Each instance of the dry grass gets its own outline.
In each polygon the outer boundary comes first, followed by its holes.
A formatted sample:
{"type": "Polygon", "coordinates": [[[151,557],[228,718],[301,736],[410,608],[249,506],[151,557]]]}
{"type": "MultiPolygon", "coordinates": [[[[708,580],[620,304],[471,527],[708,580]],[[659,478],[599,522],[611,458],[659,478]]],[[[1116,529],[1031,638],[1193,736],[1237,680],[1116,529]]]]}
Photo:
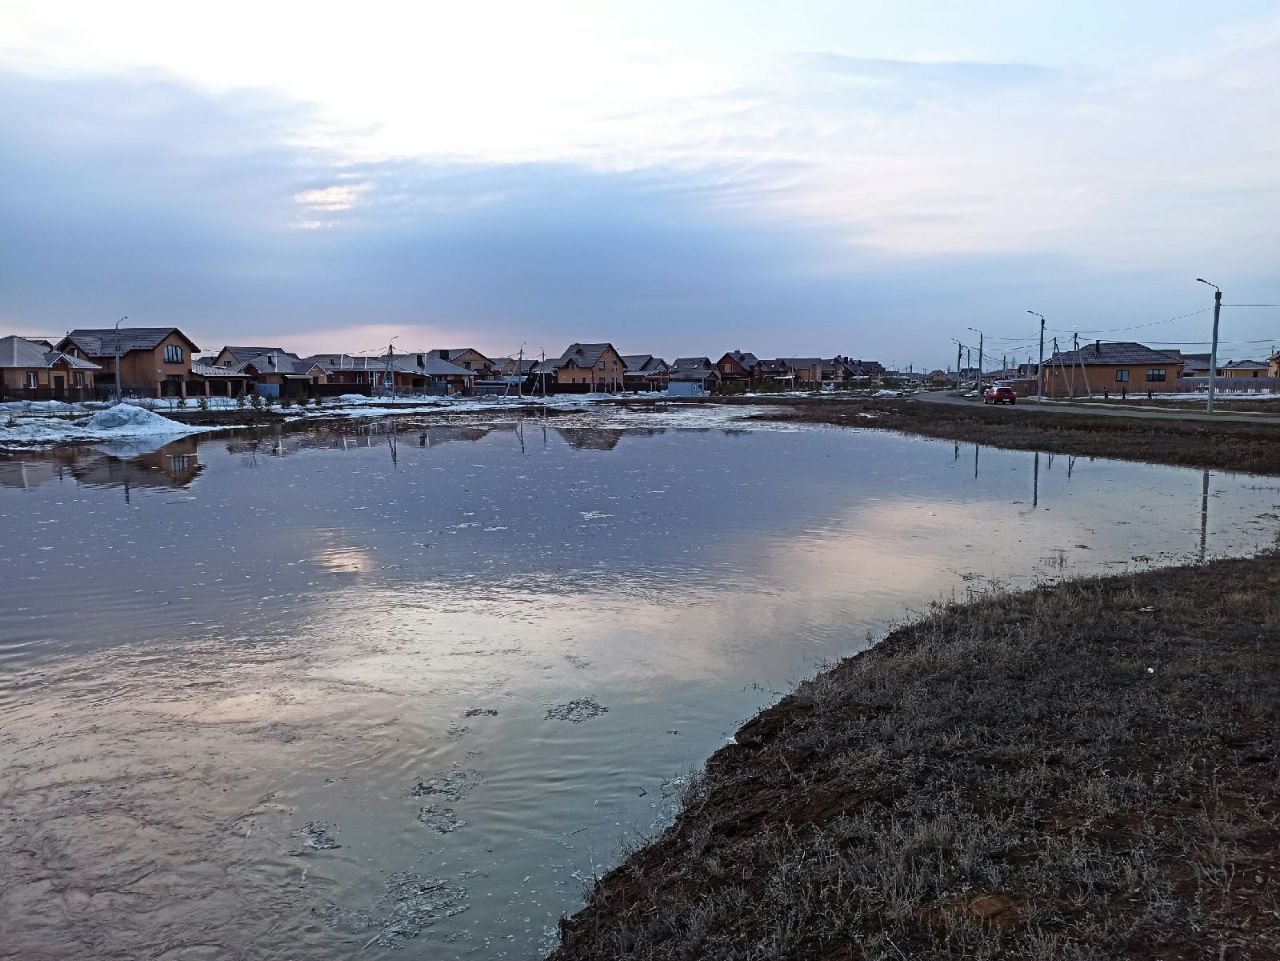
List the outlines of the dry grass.
{"type": "Polygon", "coordinates": [[[984,444],[998,447],[1111,458],[1262,474],[1280,474],[1280,425],[1160,419],[1156,420],[1066,412],[1049,413],[1016,406],[956,405],[930,403],[908,399],[734,399],[709,402],[774,406],[778,410],[760,415],[773,420],[829,424],[854,428],[888,429],[924,436],[984,444]]]}
{"type": "Polygon", "coordinates": [[[735,744],[715,754],[672,829],[600,882],[582,913],[565,923],[557,961],[594,959],[1137,958],[1275,959],[1280,956],[1280,805],[1277,795],[1280,703],[1280,573],[1272,557],[1068,584],[942,608],[807,683],[742,728],[735,744]]]}

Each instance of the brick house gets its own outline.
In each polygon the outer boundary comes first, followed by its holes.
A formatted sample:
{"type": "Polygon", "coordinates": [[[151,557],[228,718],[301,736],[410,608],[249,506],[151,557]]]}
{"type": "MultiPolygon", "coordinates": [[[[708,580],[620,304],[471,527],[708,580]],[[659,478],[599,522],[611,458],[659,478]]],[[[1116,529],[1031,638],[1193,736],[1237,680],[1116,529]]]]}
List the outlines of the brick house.
{"type": "Polygon", "coordinates": [[[0,399],[25,399],[84,400],[91,396],[95,384],[93,375],[101,369],[97,364],[53,349],[48,343],[15,336],[0,337],[0,399]]]}
{"type": "Polygon", "coordinates": [[[106,328],[102,329],[75,329],[65,336],[53,349],[99,365],[102,370],[96,374],[99,387],[114,386],[117,354],[119,356],[121,389],[127,394],[145,397],[188,397],[188,381],[192,381],[192,362],[199,348],[177,328],[106,328]]]}
{"type": "Polygon", "coordinates": [[[626,363],[612,344],[606,343],[589,344],[575,343],[570,345],[552,365],[555,372],[555,385],[577,387],[592,392],[617,392],[623,388],[626,363]]]}
{"type": "Polygon", "coordinates": [[[1185,363],[1177,350],[1156,350],[1135,342],[1110,343],[1098,341],[1077,350],[1057,352],[1044,361],[1044,394],[1050,397],[1069,397],[1090,394],[1141,392],[1169,392],[1176,389],[1185,363]]]}

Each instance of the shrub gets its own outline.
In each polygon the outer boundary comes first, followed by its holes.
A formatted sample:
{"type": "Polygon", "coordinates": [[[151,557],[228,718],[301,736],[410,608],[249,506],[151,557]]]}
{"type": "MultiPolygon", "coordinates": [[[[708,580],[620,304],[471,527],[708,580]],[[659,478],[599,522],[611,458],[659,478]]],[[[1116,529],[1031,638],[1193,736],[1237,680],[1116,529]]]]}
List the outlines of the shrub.
{"type": "Polygon", "coordinates": [[[250,404],[255,410],[262,408],[262,397],[255,390],[250,396],[250,404]]]}

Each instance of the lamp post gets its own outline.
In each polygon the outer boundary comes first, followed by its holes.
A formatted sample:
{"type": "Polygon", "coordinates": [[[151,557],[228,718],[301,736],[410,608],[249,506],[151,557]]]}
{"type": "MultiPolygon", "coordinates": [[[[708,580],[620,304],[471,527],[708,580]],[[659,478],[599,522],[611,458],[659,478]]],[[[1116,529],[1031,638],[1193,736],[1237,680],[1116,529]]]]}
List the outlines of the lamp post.
{"type": "Polygon", "coordinates": [[[1037,402],[1042,404],[1043,398],[1043,361],[1044,345],[1045,317],[1037,312],[1028,309],[1028,313],[1039,318],[1040,323],[1039,344],[1039,354],[1037,368],[1037,402]]]}
{"type": "Polygon", "coordinates": [[[116,402],[118,404],[122,402],[121,378],[120,368],[121,358],[119,330],[120,323],[128,319],[127,315],[118,320],[115,324],[114,355],[114,363],[116,402]]]}
{"type": "Polygon", "coordinates": [[[1196,278],[1197,282],[1203,283],[1215,289],[1214,313],[1209,375],[1209,385],[1206,408],[1206,413],[1212,413],[1213,409],[1215,392],[1215,384],[1217,373],[1217,352],[1219,336],[1219,328],[1220,312],[1222,304],[1222,290],[1215,285],[1202,278],[1196,278]]]}
{"type": "Polygon", "coordinates": [[[984,335],[982,331],[976,328],[968,327],[967,329],[973,332],[979,333],[978,358],[978,391],[981,396],[983,387],[983,379],[984,357],[983,351],[984,335]]]}

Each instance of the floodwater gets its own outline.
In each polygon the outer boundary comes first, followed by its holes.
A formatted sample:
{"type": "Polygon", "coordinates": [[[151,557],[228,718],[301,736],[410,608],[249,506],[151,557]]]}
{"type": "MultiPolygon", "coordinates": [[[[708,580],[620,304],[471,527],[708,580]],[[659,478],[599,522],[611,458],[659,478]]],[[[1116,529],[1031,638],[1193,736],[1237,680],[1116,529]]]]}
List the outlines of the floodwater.
{"type": "Polygon", "coordinates": [[[0,527],[5,556],[0,592],[0,958],[24,959],[538,958],[554,944],[557,918],[580,905],[584,885],[667,822],[684,779],[751,714],[830,659],[852,653],[930,602],[975,589],[1250,551],[1276,541],[1280,490],[1272,479],[987,449],[875,432],[734,425],[723,412],[680,414],[581,413],[544,420],[402,420],[305,431],[190,438],[154,451],[82,448],[0,456],[0,527]]]}

